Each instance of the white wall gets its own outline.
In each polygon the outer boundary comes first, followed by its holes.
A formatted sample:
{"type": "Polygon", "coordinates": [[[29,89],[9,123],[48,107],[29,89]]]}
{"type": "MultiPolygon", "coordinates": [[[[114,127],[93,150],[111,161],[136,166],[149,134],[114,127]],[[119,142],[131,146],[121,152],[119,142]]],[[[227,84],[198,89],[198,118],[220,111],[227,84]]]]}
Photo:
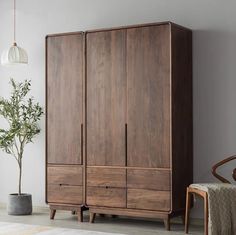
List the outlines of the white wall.
{"type": "MultiPolygon", "coordinates": [[[[46,34],[61,32],[75,31],[98,28],[169,20],[193,29],[194,99],[194,181],[199,182],[213,181],[210,171],[212,164],[229,155],[236,153],[236,20],[236,2],[232,0],[223,1],[218,0],[111,0],[17,0],[17,43],[28,51],[29,57],[29,67],[9,68],[0,67],[0,96],[9,96],[9,77],[13,77],[19,80],[32,79],[32,93],[39,102],[44,106],[45,96],[45,91],[44,87],[45,75],[44,39],[46,34]]],[[[42,132],[35,140],[35,144],[27,147],[24,162],[23,190],[32,193],[35,205],[44,205],[44,179],[45,163],[44,120],[41,121],[42,132]]],[[[0,151],[0,202],[6,202],[8,193],[16,191],[17,169],[13,158],[0,151]]],[[[0,0],[0,51],[12,44],[12,0],[0,0]]],[[[195,214],[201,217],[201,212],[195,214]]],[[[0,122],[1,127],[4,122],[0,122]]]]}

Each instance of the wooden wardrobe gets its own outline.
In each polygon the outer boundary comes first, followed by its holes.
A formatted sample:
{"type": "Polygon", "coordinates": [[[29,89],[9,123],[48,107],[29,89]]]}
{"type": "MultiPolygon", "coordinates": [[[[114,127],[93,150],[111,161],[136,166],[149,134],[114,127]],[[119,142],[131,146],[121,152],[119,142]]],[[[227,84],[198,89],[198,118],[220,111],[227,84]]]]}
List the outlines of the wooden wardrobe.
{"type": "Polygon", "coordinates": [[[50,35],[46,37],[46,90],[47,96],[46,147],[46,197],[51,209],[51,218],[53,218],[57,209],[77,211],[81,222],[83,209],[90,208],[90,222],[93,222],[96,214],[123,215],[163,219],[168,230],[171,216],[183,215],[185,204],[185,191],[187,186],[192,183],[193,174],[192,139],[192,34],[190,30],[169,22],[158,23],[74,33],[50,35]]]}

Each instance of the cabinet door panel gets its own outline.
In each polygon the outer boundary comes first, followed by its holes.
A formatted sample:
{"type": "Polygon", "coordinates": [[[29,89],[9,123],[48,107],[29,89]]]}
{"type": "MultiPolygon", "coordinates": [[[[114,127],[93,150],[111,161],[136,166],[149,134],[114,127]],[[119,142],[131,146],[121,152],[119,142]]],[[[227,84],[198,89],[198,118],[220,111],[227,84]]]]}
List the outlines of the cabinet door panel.
{"type": "Polygon", "coordinates": [[[171,70],[170,65],[170,38],[169,25],[163,25],[159,26],[155,26],[127,29],[127,75],[128,97],[128,151],[128,166],[151,167],[170,167],[170,74],[171,70]]]}
{"type": "Polygon", "coordinates": [[[88,165],[117,165],[121,166],[125,165],[125,134],[126,112],[126,61],[125,57],[126,53],[126,30],[115,30],[113,31],[98,32],[88,33],[87,36],[87,161],[88,165]]]}
{"type": "Polygon", "coordinates": [[[47,157],[48,163],[61,164],[81,164],[82,160],[81,151],[81,135],[82,113],[82,108],[83,100],[82,95],[83,85],[82,81],[83,75],[83,37],[80,33],[75,35],[71,35],[50,37],[47,38],[47,157]]]}

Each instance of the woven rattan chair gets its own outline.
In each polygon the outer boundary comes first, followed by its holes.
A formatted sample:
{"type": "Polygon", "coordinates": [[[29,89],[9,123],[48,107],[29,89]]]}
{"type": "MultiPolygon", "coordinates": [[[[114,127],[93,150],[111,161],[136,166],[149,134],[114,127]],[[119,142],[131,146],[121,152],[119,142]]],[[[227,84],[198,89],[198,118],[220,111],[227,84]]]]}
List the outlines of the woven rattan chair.
{"type": "MultiPolygon", "coordinates": [[[[203,198],[204,200],[204,227],[205,235],[208,235],[208,197],[207,192],[204,191],[196,188],[191,187],[191,184],[187,189],[186,202],[186,206],[185,225],[185,233],[188,233],[189,227],[189,215],[191,204],[191,196],[193,195],[197,195],[203,198]]],[[[223,183],[229,183],[230,185],[230,181],[229,181],[217,173],[217,168],[231,161],[236,159],[236,155],[227,158],[214,165],[212,168],[212,174],[223,183]]],[[[236,181],[236,168],[235,168],[232,173],[232,176],[235,181],[236,181]]]]}

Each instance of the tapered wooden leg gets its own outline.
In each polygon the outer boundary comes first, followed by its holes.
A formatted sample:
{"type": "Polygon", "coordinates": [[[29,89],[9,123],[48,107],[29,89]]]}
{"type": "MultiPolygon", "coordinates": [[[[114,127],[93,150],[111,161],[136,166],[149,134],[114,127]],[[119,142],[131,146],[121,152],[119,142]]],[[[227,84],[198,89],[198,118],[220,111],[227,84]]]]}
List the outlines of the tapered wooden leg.
{"type": "Polygon", "coordinates": [[[164,224],[167,231],[170,231],[170,218],[169,217],[166,219],[164,219],[164,224]]]}
{"type": "Polygon", "coordinates": [[[96,213],[94,213],[90,212],[90,218],[89,222],[91,223],[95,223],[94,222],[96,216],[96,213]]]}
{"type": "Polygon", "coordinates": [[[204,229],[205,233],[203,234],[208,235],[208,197],[207,192],[204,197],[204,225],[205,223],[204,229]]]}
{"type": "Polygon", "coordinates": [[[76,211],[72,211],[71,214],[74,215],[76,214],[76,211]]]}
{"type": "Polygon", "coordinates": [[[50,211],[50,219],[53,220],[55,216],[56,212],[56,210],[51,208],[50,211]]]}
{"type": "Polygon", "coordinates": [[[185,233],[188,234],[189,228],[189,217],[190,209],[191,197],[191,193],[189,192],[189,188],[187,188],[186,197],[186,204],[185,219],[185,233]]]}
{"type": "Polygon", "coordinates": [[[83,210],[81,209],[79,210],[77,210],[78,221],[81,222],[83,222],[83,210]]]}

